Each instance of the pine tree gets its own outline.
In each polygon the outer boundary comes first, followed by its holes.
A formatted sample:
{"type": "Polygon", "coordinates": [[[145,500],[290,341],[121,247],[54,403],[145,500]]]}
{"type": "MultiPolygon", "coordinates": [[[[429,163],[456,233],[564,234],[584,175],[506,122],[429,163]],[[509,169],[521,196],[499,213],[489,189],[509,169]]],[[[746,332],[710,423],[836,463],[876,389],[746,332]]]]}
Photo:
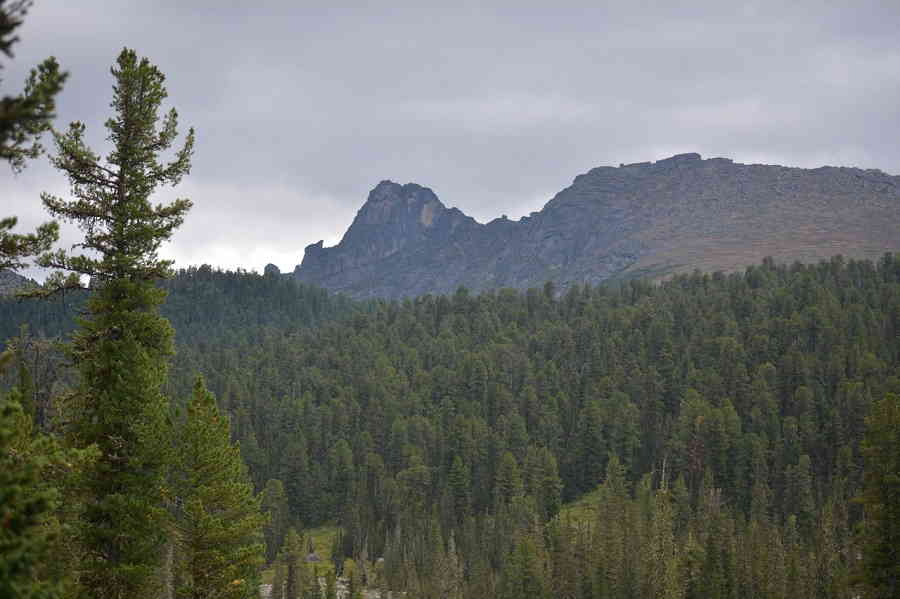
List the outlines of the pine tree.
{"type": "Polygon", "coordinates": [[[157,156],[171,146],[177,136],[177,113],[172,109],[157,129],[159,106],[166,96],[163,73],[133,51],[124,48],[111,72],[115,80],[112,106],[117,114],[106,122],[113,149],[104,162],[84,142],[85,126],[75,121],[65,134],[55,134],[57,155],[50,161],[68,176],[75,199],[68,201],[43,193],[44,206],[55,216],[74,222],[86,233],[81,246],[91,253],[70,255],[62,250],[42,255],[40,264],[72,272],[68,279],[57,273],[48,279],[50,286],[76,286],[80,275],[89,275],[93,292],[73,343],[72,356],[81,378],[68,406],[72,418],[71,439],[77,448],[97,444],[101,455],[89,477],[93,502],[86,508],[80,537],[84,548],[81,581],[83,595],[135,599],[155,595],[160,582],[157,575],[166,538],[165,479],[171,457],[167,399],[160,390],[167,377],[167,361],[172,352],[172,328],[157,312],[166,294],[153,283],[170,272],[170,262],[158,259],[157,250],[181,223],[191,203],[183,198],[166,205],[151,205],[150,196],[159,185],[176,185],[189,170],[193,144],[192,130],[171,163],[161,163],[157,156]]]}
{"type": "Polygon", "coordinates": [[[59,585],[35,579],[35,570],[47,558],[49,543],[43,521],[51,510],[57,498],[57,493],[52,489],[40,489],[39,484],[44,456],[26,454],[17,440],[21,435],[23,421],[27,418],[16,401],[2,400],[0,404],[0,523],[0,596],[6,597],[41,598],[59,597],[59,585]]]}
{"type": "MultiPolygon", "coordinates": [[[[54,58],[49,58],[36,69],[32,70],[23,93],[16,96],[3,96],[0,100],[0,159],[8,162],[15,172],[23,169],[27,159],[36,157],[43,151],[38,139],[42,133],[49,129],[55,108],[55,97],[61,90],[67,74],[59,71],[59,67],[54,58]]],[[[54,222],[41,225],[34,234],[18,234],[10,232],[17,223],[17,217],[0,218],[0,270],[22,268],[25,264],[22,259],[47,251],[58,238],[58,225],[54,222]]],[[[12,58],[12,46],[18,39],[13,33],[22,23],[31,2],[27,0],[15,0],[8,6],[6,0],[0,0],[0,52],[12,58]]]]}
{"type": "Polygon", "coordinates": [[[448,476],[448,482],[453,504],[454,512],[457,522],[461,521],[469,514],[471,506],[470,474],[468,469],[462,460],[459,455],[455,455],[448,476]]]}
{"type": "Polygon", "coordinates": [[[872,592],[865,597],[882,598],[897,597],[900,593],[900,396],[888,393],[885,398],[875,404],[867,420],[868,429],[862,447],[866,462],[864,490],[859,500],[865,508],[865,519],[863,525],[863,579],[872,592]]]}
{"type": "Polygon", "coordinates": [[[495,509],[509,505],[514,498],[522,496],[523,492],[523,485],[519,467],[515,458],[510,452],[506,451],[501,455],[497,469],[495,480],[494,492],[495,496],[495,509]]]}
{"type": "Polygon", "coordinates": [[[262,542],[262,527],[266,518],[261,514],[259,498],[255,497],[238,447],[231,444],[228,418],[220,415],[213,397],[206,389],[202,379],[197,379],[193,397],[188,406],[187,420],[179,437],[176,463],[177,481],[175,488],[182,508],[176,516],[182,585],[177,589],[177,596],[186,599],[199,599],[211,596],[238,599],[245,597],[255,587],[258,571],[264,560],[264,546],[262,542]]]}
{"type": "Polygon", "coordinates": [[[31,419],[23,410],[17,400],[18,390],[13,388],[7,399],[0,399],[0,597],[31,599],[55,598],[61,596],[76,566],[61,527],[70,520],[69,514],[77,513],[81,500],[73,491],[80,483],[80,474],[95,456],[94,447],[82,451],[65,449],[55,440],[43,434],[34,434],[31,419]]]}
{"type": "Polygon", "coordinates": [[[0,270],[10,269],[15,270],[25,266],[24,258],[47,251],[58,238],[58,226],[55,222],[45,223],[38,228],[35,233],[23,234],[10,232],[18,222],[16,217],[0,218],[0,270]]]}
{"type": "Polygon", "coordinates": [[[293,527],[288,530],[279,558],[283,568],[284,575],[282,584],[284,590],[283,595],[284,599],[300,599],[300,594],[302,590],[302,585],[300,569],[303,567],[301,561],[303,553],[303,540],[293,527]]]}
{"type": "Polygon", "coordinates": [[[647,535],[643,541],[642,554],[644,576],[642,581],[643,589],[643,596],[664,599],[676,599],[684,596],[684,586],[679,573],[681,567],[674,532],[674,509],[667,489],[659,489],[651,499],[650,514],[648,514],[647,535]]]}
{"type": "Polygon", "coordinates": [[[268,522],[264,529],[266,545],[266,564],[274,561],[283,543],[290,521],[290,515],[287,497],[283,483],[278,479],[270,479],[263,490],[261,500],[261,508],[268,516],[268,522]]]}
{"type": "MultiPolygon", "coordinates": [[[[25,160],[35,158],[43,151],[38,138],[50,128],[50,123],[55,116],[55,97],[61,90],[67,76],[59,67],[55,59],[51,57],[42,62],[36,69],[32,69],[22,95],[0,97],[0,160],[8,161],[15,172],[25,167],[25,160]]],[[[19,40],[13,33],[22,23],[25,15],[32,4],[31,0],[14,0],[7,5],[7,0],[0,0],[0,52],[12,58],[12,45],[19,40]]],[[[0,232],[4,221],[0,221],[0,232]]],[[[4,239],[0,233],[0,243],[4,239]]]]}

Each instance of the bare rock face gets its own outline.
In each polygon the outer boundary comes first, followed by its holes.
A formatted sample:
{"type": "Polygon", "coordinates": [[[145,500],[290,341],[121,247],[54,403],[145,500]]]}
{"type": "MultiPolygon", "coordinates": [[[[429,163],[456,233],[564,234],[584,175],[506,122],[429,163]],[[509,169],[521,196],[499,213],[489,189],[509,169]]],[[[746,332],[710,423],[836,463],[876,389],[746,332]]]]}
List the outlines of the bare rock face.
{"type": "Polygon", "coordinates": [[[295,275],[300,279],[359,297],[413,295],[418,289],[424,294],[432,285],[426,281],[407,281],[409,275],[418,276],[417,261],[428,260],[428,255],[420,255],[420,250],[445,247],[451,239],[477,229],[481,226],[458,210],[446,208],[431,190],[412,183],[401,185],[388,181],[382,181],[372,191],[339,244],[332,248],[324,248],[321,241],[307,247],[302,264],[295,269],[295,275]],[[414,284],[415,288],[406,293],[397,293],[391,290],[397,283],[377,280],[380,274],[392,269],[394,279],[414,284]]]}
{"type": "Polygon", "coordinates": [[[900,251],[900,178],[876,170],[836,167],[809,169],[737,164],[726,158],[703,159],[693,152],[658,161],[596,168],[578,177],[539,212],[515,222],[502,218],[482,225],[456,209],[447,209],[429,188],[384,181],[374,188],[339,245],[326,249],[321,242],[308,246],[302,263],[293,273],[301,280],[356,297],[401,297],[432,293],[451,293],[461,285],[476,291],[500,287],[528,288],[553,280],[559,290],[575,283],[599,283],[612,277],[657,276],[692,270],[732,270],[759,262],[767,255],[781,261],[813,261],[839,254],[849,257],[876,258],[887,251],[900,251]]]}

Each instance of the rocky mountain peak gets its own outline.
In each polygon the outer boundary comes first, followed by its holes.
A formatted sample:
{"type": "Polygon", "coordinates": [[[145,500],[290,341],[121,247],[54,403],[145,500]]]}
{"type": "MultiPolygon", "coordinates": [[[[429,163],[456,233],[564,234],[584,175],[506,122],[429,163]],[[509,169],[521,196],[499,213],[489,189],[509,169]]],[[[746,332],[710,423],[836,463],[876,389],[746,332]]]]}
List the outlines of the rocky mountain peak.
{"type": "Polygon", "coordinates": [[[300,279],[316,280],[337,275],[352,276],[351,272],[363,272],[366,267],[409,249],[437,239],[443,239],[461,227],[476,227],[480,225],[456,209],[447,209],[432,190],[414,183],[400,184],[385,179],[373,188],[339,244],[330,248],[324,248],[323,241],[307,246],[302,263],[294,271],[300,279]]]}
{"type": "Polygon", "coordinates": [[[392,224],[409,225],[403,229],[408,233],[412,233],[417,229],[416,222],[426,228],[433,225],[435,216],[446,209],[431,189],[412,183],[401,185],[385,179],[372,189],[365,203],[358,213],[347,234],[352,236],[354,229],[369,225],[388,225],[392,224]]]}
{"type": "Polygon", "coordinates": [[[504,287],[535,287],[554,280],[559,290],[580,283],[596,284],[613,277],[658,276],[695,270],[736,270],[770,256],[782,261],[816,261],[837,254],[857,258],[877,258],[885,252],[900,250],[900,178],[878,171],[844,167],[798,168],[773,165],[736,163],[728,158],[703,159],[698,153],[685,153],[654,161],[598,167],[576,177],[571,185],[554,196],[540,211],[518,221],[496,219],[483,226],[455,208],[447,209],[428,187],[382,181],[371,192],[339,245],[326,249],[321,242],[310,246],[295,274],[300,280],[359,297],[399,297],[433,293],[451,293],[460,285],[476,290],[504,287]]]}

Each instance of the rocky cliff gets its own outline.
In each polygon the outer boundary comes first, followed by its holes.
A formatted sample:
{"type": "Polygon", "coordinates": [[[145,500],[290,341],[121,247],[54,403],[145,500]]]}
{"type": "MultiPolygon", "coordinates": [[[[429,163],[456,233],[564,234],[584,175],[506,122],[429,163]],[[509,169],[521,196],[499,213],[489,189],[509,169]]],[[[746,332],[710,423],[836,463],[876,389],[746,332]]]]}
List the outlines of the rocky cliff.
{"type": "Polygon", "coordinates": [[[739,164],[724,158],[703,159],[692,152],[657,161],[597,168],[575,178],[573,184],[556,195],[542,210],[516,222],[501,218],[482,225],[454,208],[447,208],[430,189],[412,183],[403,185],[384,180],[375,187],[338,245],[326,249],[321,242],[307,247],[303,261],[293,272],[298,279],[357,297],[400,297],[431,293],[450,293],[461,285],[476,290],[500,287],[527,288],[553,280],[561,290],[573,283],[597,283],[612,278],[644,275],[659,276],[681,271],[741,268],[769,256],[781,261],[811,261],[835,255],[876,258],[887,251],[900,251],[900,178],[876,170],[836,167],[811,169],[739,164]]]}

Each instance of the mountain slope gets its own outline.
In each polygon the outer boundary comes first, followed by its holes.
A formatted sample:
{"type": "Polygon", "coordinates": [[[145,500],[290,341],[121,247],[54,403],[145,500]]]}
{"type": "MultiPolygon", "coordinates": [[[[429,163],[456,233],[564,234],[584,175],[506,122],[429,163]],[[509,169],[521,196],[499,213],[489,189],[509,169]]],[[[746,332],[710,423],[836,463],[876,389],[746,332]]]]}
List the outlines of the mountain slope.
{"type": "Polygon", "coordinates": [[[10,270],[0,270],[0,296],[14,295],[17,290],[34,283],[32,281],[10,270]]]}
{"type": "Polygon", "coordinates": [[[430,293],[449,293],[461,285],[477,290],[500,287],[528,288],[552,280],[562,289],[573,283],[597,283],[610,278],[694,270],[733,270],[771,256],[780,261],[812,261],[838,254],[860,258],[874,258],[900,248],[900,178],[875,170],[838,167],[811,169],[739,164],[724,158],[703,159],[697,154],[683,154],[655,162],[596,168],[578,177],[540,211],[518,221],[499,219],[481,225],[455,208],[446,208],[431,190],[414,184],[401,185],[384,180],[373,190],[338,246],[324,248],[321,242],[307,247],[303,262],[293,272],[299,280],[358,297],[404,297],[430,293]]]}

